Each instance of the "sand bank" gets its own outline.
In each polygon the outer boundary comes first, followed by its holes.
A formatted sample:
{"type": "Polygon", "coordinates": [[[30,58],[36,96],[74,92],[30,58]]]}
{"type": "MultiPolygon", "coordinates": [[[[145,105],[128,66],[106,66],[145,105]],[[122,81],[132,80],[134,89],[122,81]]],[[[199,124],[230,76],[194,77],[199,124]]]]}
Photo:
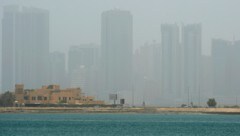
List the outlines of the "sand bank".
{"type": "Polygon", "coordinates": [[[138,107],[132,108],[123,108],[119,107],[117,108],[103,107],[105,108],[97,107],[73,107],[75,108],[67,107],[3,107],[0,108],[0,113],[175,113],[179,114],[192,113],[197,113],[216,114],[239,114],[240,116],[240,108],[170,108],[150,107],[144,107],[146,108],[141,107],[137,108],[138,107]]]}

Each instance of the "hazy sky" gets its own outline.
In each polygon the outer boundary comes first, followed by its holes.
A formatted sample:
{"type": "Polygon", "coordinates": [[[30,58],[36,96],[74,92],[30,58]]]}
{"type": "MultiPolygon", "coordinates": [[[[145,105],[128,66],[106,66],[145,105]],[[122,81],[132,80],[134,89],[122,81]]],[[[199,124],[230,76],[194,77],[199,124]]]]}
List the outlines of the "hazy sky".
{"type": "Polygon", "coordinates": [[[240,39],[240,18],[239,16],[240,10],[239,6],[240,2],[239,0],[0,0],[0,18],[2,18],[3,5],[13,4],[17,4],[25,6],[31,6],[46,9],[50,11],[50,46],[51,51],[55,50],[60,51],[67,52],[70,45],[74,45],[92,42],[98,44],[100,43],[100,20],[102,11],[116,8],[130,11],[133,15],[134,35],[134,47],[136,48],[143,45],[146,42],[150,42],[154,40],[160,42],[160,27],[161,23],[178,23],[178,25],[192,23],[202,23],[203,31],[203,50],[204,54],[209,54],[210,48],[211,38],[223,38],[228,40],[236,39],[240,39]]]}

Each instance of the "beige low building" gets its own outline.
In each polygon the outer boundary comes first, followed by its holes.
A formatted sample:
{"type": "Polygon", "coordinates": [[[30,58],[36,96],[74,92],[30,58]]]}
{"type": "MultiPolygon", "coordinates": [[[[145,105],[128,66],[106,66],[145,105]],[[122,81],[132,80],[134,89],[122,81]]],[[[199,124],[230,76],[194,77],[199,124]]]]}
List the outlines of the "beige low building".
{"type": "Polygon", "coordinates": [[[95,98],[91,96],[84,96],[80,88],[74,88],[60,89],[60,86],[58,85],[53,85],[43,86],[42,88],[38,89],[24,89],[24,85],[22,84],[18,84],[16,85],[15,86],[15,95],[16,99],[15,103],[18,104],[66,104],[91,105],[100,105],[104,104],[104,102],[95,100],[95,98]]]}

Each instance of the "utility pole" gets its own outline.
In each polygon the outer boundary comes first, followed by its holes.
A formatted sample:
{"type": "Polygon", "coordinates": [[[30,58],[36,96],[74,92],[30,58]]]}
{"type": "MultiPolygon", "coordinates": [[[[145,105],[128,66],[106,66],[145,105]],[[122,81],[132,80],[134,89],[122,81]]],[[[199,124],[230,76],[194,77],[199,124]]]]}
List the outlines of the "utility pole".
{"type": "Polygon", "coordinates": [[[200,107],[200,87],[199,85],[198,96],[198,107],[200,107]]]}
{"type": "Polygon", "coordinates": [[[189,85],[188,88],[188,108],[189,106],[189,99],[190,95],[189,97],[190,94],[189,89],[189,85]]]}
{"type": "Polygon", "coordinates": [[[144,76],[144,83],[143,96],[143,107],[145,107],[145,91],[147,88],[147,77],[144,76]]]}
{"type": "Polygon", "coordinates": [[[132,90],[132,107],[134,107],[134,93],[135,85],[133,81],[132,90]]]}
{"type": "Polygon", "coordinates": [[[236,96],[236,107],[238,104],[238,96],[236,96]]]}

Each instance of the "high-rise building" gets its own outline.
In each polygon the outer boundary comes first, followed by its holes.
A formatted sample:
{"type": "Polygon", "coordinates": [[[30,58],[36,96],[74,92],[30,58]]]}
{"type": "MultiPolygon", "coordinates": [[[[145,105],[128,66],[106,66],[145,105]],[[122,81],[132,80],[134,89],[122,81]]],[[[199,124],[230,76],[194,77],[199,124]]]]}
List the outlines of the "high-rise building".
{"type": "Polygon", "coordinates": [[[133,75],[134,73],[133,82],[133,86],[134,92],[135,102],[140,103],[144,102],[143,101],[143,95],[145,96],[144,99],[148,104],[159,104],[160,100],[161,92],[160,94],[161,80],[161,44],[154,41],[153,43],[146,43],[138,49],[137,49],[134,54],[133,75]]]}
{"type": "Polygon", "coordinates": [[[15,19],[17,15],[18,10],[17,7],[5,7],[4,9],[2,23],[2,89],[3,91],[12,90],[14,89],[15,79],[15,56],[15,51],[14,53],[15,45],[14,38],[16,34],[15,33],[14,29],[15,23],[15,19]]]}
{"type": "Polygon", "coordinates": [[[70,47],[68,57],[69,55],[68,62],[68,70],[70,74],[74,69],[78,68],[82,65],[89,68],[92,67],[96,67],[97,64],[98,66],[99,52],[99,47],[97,45],[90,43],[88,44],[82,44],[78,46],[72,46],[70,47]]]}
{"type": "Polygon", "coordinates": [[[50,53],[50,63],[51,69],[50,73],[51,72],[50,76],[51,76],[50,80],[51,84],[57,84],[65,88],[68,87],[67,77],[66,72],[66,63],[65,54],[60,52],[54,52],[50,53]]]}
{"type": "Polygon", "coordinates": [[[85,65],[82,65],[78,68],[74,69],[74,70],[71,75],[70,80],[70,86],[73,87],[81,87],[82,89],[87,91],[87,93],[89,92],[89,88],[87,87],[90,85],[94,85],[92,84],[91,84],[89,79],[88,72],[89,74],[89,69],[86,68],[85,65]]]}
{"type": "Polygon", "coordinates": [[[134,67],[134,71],[136,74],[140,74],[143,78],[144,76],[147,77],[149,79],[154,80],[159,82],[158,85],[160,82],[159,77],[160,77],[161,55],[161,47],[160,43],[154,43],[156,42],[149,44],[147,43],[143,46],[140,47],[134,55],[135,66],[134,67]]]}
{"type": "Polygon", "coordinates": [[[122,10],[114,9],[116,10],[111,10],[103,12],[101,18],[101,33],[102,65],[104,85],[103,92],[104,96],[108,96],[108,94],[113,92],[118,93],[127,99],[126,96],[131,96],[129,94],[132,87],[132,61],[133,47],[133,43],[132,16],[130,12],[122,10]]]}
{"type": "Polygon", "coordinates": [[[231,78],[232,76],[231,83],[231,95],[233,96],[237,96],[235,95],[239,96],[240,94],[240,40],[236,41],[231,42],[233,43],[233,45],[231,55],[231,60],[230,60],[232,64],[231,69],[231,78]]]}
{"type": "Polygon", "coordinates": [[[4,91],[9,90],[14,90],[14,83],[23,83],[28,88],[33,88],[40,87],[45,84],[48,84],[49,78],[49,15],[48,11],[40,9],[15,6],[5,6],[4,9],[2,24],[3,33],[2,34],[2,80],[3,84],[2,88],[4,91]]]}
{"type": "Polygon", "coordinates": [[[200,87],[200,74],[201,54],[201,50],[202,38],[201,25],[199,24],[189,24],[191,25],[186,25],[182,27],[182,40],[183,52],[184,72],[184,88],[183,88],[186,95],[189,94],[188,96],[191,98],[189,98],[193,103],[194,100],[198,100],[198,96],[200,87]]]}
{"type": "Polygon", "coordinates": [[[230,104],[235,104],[232,99],[236,100],[236,98],[234,98],[240,94],[239,87],[240,89],[240,62],[239,58],[240,46],[239,41],[228,41],[220,39],[213,39],[212,42],[212,48],[213,68],[213,94],[219,101],[230,104]]]}
{"type": "Polygon", "coordinates": [[[213,63],[212,63],[213,61],[212,56],[204,55],[202,55],[202,62],[200,66],[201,70],[199,71],[201,72],[200,76],[201,80],[200,81],[199,98],[198,103],[201,105],[205,104],[205,102],[206,102],[208,98],[213,97],[213,75],[212,73],[214,72],[213,67],[213,63]]]}
{"type": "Polygon", "coordinates": [[[212,92],[216,95],[224,95],[224,93],[226,93],[230,87],[229,81],[230,81],[230,60],[230,53],[231,43],[232,42],[219,39],[213,39],[212,42],[212,49],[213,67],[213,87],[214,91],[212,92]]]}
{"type": "Polygon", "coordinates": [[[99,69],[99,56],[100,54],[99,47],[94,44],[82,44],[78,46],[74,46],[70,47],[68,55],[68,73],[71,87],[81,87],[82,90],[86,93],[93,95],[95,95],[99,88],[98,85],[98,80],[100,79],[99,72],[98,67],[99,69]]]}
{"type": "MultiPolygon", "coordinates": [[[[180,61],[180,52],[179,33],[179,29],[178,25],[174,24],[163,24],[161,25],[162,45],[162,63],[161,68],[162,72],[162,96],[164,99],[171,100],[172,102],[176,100],[180,96],[179,93],[181,93],[180,82],[180,72],[181,68],[180,61]]],[[[169,104],[172,103],[168,101],[169,104]]]]}

